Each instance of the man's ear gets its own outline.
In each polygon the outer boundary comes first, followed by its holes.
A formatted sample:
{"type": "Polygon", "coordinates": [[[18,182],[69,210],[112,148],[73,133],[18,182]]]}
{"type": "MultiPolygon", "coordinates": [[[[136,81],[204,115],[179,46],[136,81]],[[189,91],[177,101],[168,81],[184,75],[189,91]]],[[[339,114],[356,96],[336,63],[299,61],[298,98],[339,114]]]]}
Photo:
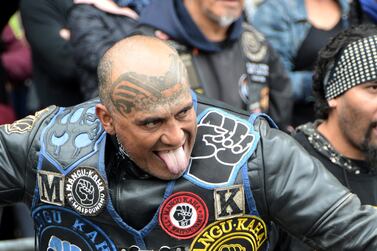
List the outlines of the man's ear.
{"type": "Polygon", "coordinates": [[[337,99],[335,98],[328,100],[328,104],[330,108],[335,108],[337,105],[337,99]]]}
{"type": "Polygon", "coordinates": [[[110,113],[106,107],[102,104],[97,104],[95,109],[97,117],[98,117],[106,132],[111,135],[114,135],[115,133],[113,121],[113,119],[110,113]]]}

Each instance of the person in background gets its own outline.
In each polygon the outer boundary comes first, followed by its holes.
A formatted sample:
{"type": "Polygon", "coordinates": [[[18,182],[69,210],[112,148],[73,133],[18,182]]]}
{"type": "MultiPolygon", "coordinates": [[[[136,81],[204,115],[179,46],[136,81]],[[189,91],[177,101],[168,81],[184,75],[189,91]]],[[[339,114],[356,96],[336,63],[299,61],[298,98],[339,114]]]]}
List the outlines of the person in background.
{"type": "Polygon", "coordinates": [[[29,99],[30,79],[32,78],[32,64],[30,48],[24,36],[18,13],[12,17],[8,25],[3,30],[1,38],[4,45],[4,51],[0,54],[0,59],[4,67],[6,73],[9,92],[11,97],[10,100],[15,111],[18,119],[22,118],[34,112],[29,105],[30,100],[29,99]]]}
{"type": "Polygon", "coordinates": [[[288,72],[292,85],[295,104],[293,110],[293,127],[314,119],[312,88],[312,77],[314,66],[319,50],[327,43],[329,39],[348,26],[349,0],[324,0],[320,1],[316,0],[265,0],[258,7],[251,22],[259,31],[263,33],[282,58],[285,68],[288,72]]]}
{"type": "Polygon", "coordinates": [[[10,18],[19,8],[19,0],[13,0],[11,1],[0,1],[0,32],[2,32],[4,28],[8,23],[10,18]]]}
{"type": "Polygon", "coordinates": [[[56,105],[67,106],[75,104],[83,100],[79,87],[78,77],[76,69],[77,67],[74,61],[72,48],[69,42],[70,36],[70,32],[67,28],[67,13],[69,9],[73,4],[72,0],[56,0],[52,1],[38,0],[28,1],[30,0],[20,0],[20,12],[27,40],[31,48],[32,55],[33,73],[32,81],[36,91],[39,103],[38,107],[43,108],[50,105],[56,105]]]}
{"type": "Polygon", "coordinates": [[[338,182],[316,159],[311,157],[292,137],[274,128],[274,123],[265,115],[248,113],[215,100],[196,95],[190,88],[186,69],[176,50],[160,39],[143,36],[132,36],[118,42],[105,53],[98,66],[100,100],[95,99],[67,108],[52,106],[14,123],[0,126],[0,206],[22,200],[31,208],[36,230],[36,250],[197,250],[274,250],[276,237],[270,226],[274,222],[315,248],[323,250],[377,250],[377,208],[368,205],[362,206],[359,199],[338,182]]]}
{"type": "MultiPolygon", "coordinates": [[[[313,82],[313,91],[318,119],[314,123],[310,122],[299,126],[294,135],[295,139],[312,155],[321,161],[326,168],[344,185],[357,195],[363,204],[377,206],[377,49],[377,27],[373,25],[362,25],[353,27],[338,34],[319,52],[319,59],[315,68],[313,82]]],[[[298,251],[313,250],[293,240],[291,246],[288,250],[298,251]]]]}
{"type": "MultiPolygon", "coordinates": [[[[14,110],[10,103],[9,97],[6,85],[7,85],[7,76],[2,62],[0,60],[0,124],[10,123],[14,121],[16,117],[14,110]]],[[[17,10],[19,5],[19,0],[13,1],[0,1],[0,34],[2,34],[5,27],[7,25],[10,18],[17,10]]],[[[0,38],[0,56],[6,48],[4,43],[0,38]]]]}
{"type": "MultiPolygon", "coordinates": [[[[13,108],[10,104],[9,99],[9,94],[7,90],[6,89],[6,84],[7,84],[5,71],[0,61],[0,125],[4,124],[11,123],[16,119],[16,116],[13,108]]],[[[1,46],[2,44],[0,40],[0,42],[0,49],[1,51],[1,46]]]]}
{"type": "Polygon", "coordinates": [[[149,2],[148,0],[74,0],[75,4],[68,15],[68,26],[71,33],[71,37],[70,42],[73,48],[73,55],[78,68],[81,92],[85,101],[98,96],[98,83],[96,71],[100,59],[109,48],[115,43],[123,38],[127,37],[131,31],[135,28],[137,19],[140,12],[149,2]]]}
{"type": "Polygon", "coordinates": [[[272,117],[281,129],[285,130],[291,122],[292,96],[291,85],[279,57],[266,41],[264,37],[251,26],[244,22],[242,14],[244,4],[243,0],[228,1],[222,0],[162,0],[152,2],[144,8],[139,19],[139,32],[167,40],[177,49],[189,72],[190,84],[196,92],[225,102],[233,106],[252,112],[265,112],[272,117]]]}

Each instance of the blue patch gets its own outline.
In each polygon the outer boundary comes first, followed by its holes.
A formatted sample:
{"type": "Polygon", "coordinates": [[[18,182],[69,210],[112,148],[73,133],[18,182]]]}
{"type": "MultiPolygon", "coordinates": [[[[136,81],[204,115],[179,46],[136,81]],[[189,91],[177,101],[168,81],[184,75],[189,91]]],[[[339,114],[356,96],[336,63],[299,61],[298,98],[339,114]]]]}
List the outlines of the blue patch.
{"type": "Polygon", "coordinates": [[[104,130],[100,122],[95,113],[95,106],[98,101],[93,101],[70,108],[61,108],[44,130],[41,136],[41,155],[56,167],[61,173],[66,174],[83,161],[87,159],[98,151],[98,146],[105,134],[104,130]]]}
{"type": "Polygon", "coordinates": [[[42,206],[35,209],[32,213],[38,238],[39,247],[38,250],[62,250],[103,251],[116,251],[116,248],[113,242],[104,231],[92,222],[82,217],[78,214],[68,209],[54,206],[42,206]],[[69,246],[72,249],[64,249],[69,246]]]}
{"type": "Polygon", "coordinates": [[[196,113],[197,111],[198,104],[197,101],[197,96],[195,92],[196,91],[191,90],[191,92],[193,103],[194,109],[196,113]]]}
{"type": "Polygon", "coordinates": [[[209,108],[202,112],[198,117],[198,127],[196,141],[192,154],[190,166],[183,177],[195,184],[206,189],[212,189],[220,187],[233,185],[239,171],[243,165],[246,165],[249,158],[255,150],[260,137],[248,120],[242,119],[231,114],[227,113],[222,110],[214,108],[209,108]]]}

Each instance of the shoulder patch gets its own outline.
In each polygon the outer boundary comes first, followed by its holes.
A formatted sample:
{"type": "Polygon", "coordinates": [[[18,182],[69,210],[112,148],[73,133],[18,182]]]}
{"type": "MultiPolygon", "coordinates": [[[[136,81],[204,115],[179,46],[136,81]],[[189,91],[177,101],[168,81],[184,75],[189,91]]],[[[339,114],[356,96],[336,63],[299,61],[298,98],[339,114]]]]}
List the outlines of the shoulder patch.
{"type": "Polygon", "coordinates": [[[26,117],[16,121],[14,123],[5,125],[5,129],[6,133],[10,134],[15,133],[21,134],[24,133],[31,131],[36,121],[45,113],[49,111],[54,108],[54,106],[43,109],[37,112],[33,115],[30,115],[26,117]]]}
{"type": "Polygon", "coordinates": [[[68,202],[71,207],[76,211],[82,215],[89,216],[96,216],[103,210],[106,205],[107,198],[108,192],[107,185],[104,180],[95,168],[87,167],[78,167],[66,176],[65,183],[65,195],[68,202]]]}
{"type": "Polygon", "coordinates": [[[256,147],[259,140],[259,133],[255,131],[252,124],[247,120],[237,117],[222,110],[214,108],[210,108],[202,112],[198,117],[198,126],[196,140],[191,157],[191,162],[189,167],[183,177],[197,185],[204,188],[209,189],[233,185],[241,167],[246,164],[256,147]],[[214,175],[208,175],[209,173],[214,175]]]}
{"type": "Polygon", "coordinates": [[[73,166],[77,166],[79,163],[93,155],[98,151],[98,146],[102,138],[104,130],[100,122],[95,113],[96,101],[91,101],[73,107],[61,109],[50,122],[48,126],[44,128],[41,138],[41,143],[42,147],[41,152],[50,162],[60,170],[68,170],[73,166]]]}
{"type": "Polygon", "coordinates": [[[193,241],[189,250],[198,251],[222,250],[253,251],[258,251],[267,238],[267,230],[265,222],[261,218],[254,216],[246,216],[242,217],[238,217],[225,220],[217,221],[206,227],[193,241]]]}

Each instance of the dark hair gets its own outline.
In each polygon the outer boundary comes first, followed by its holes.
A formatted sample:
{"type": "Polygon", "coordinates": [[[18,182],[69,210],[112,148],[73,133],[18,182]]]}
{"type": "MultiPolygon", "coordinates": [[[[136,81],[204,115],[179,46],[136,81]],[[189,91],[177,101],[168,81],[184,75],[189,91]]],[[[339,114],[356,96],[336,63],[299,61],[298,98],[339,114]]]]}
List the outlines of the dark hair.
{"type": "Polygon", "coordinates": [[[329,112],[329,107],[327,101],[325,97],[325,93],[323,84],[326,74],[330,71],[335,67],[335,63],[340,57],[347,45],[351,43],[360,39],[374,35],[377,35],[377,26],[372,24],[362,24],[364,25],[353,26],[339,33],[334,37],[330,40],[328,44],[320,50],[314,70],[313,81],[313,94],[315,98],[315,109],[317,117],[323,119],[327,119],[329,112]]]}

